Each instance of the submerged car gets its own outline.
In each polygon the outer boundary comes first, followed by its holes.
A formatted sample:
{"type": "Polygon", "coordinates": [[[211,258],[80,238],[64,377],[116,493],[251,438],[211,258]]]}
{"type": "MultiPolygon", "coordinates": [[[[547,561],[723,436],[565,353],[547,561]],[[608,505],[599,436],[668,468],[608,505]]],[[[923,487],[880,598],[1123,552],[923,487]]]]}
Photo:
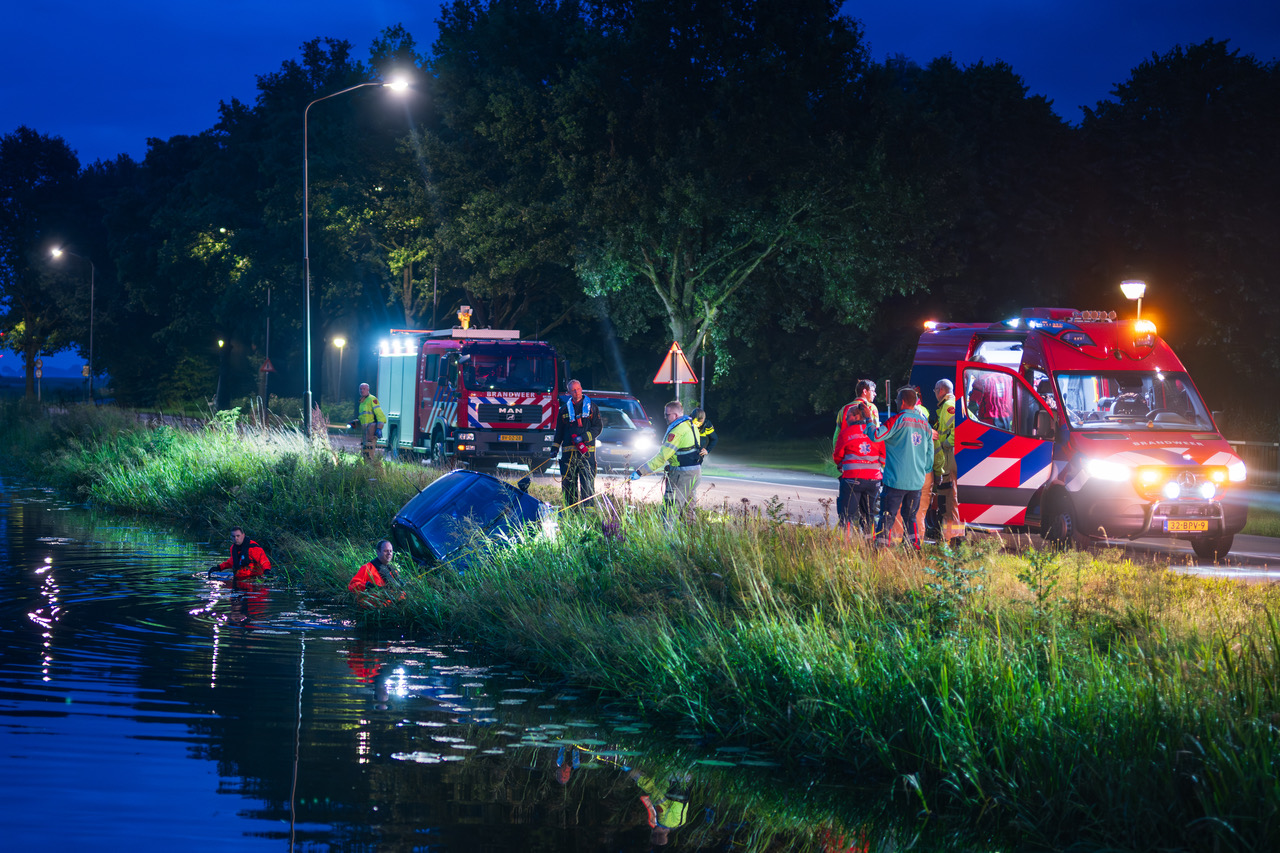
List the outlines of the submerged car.
{"type": "Polygon", "coordinates": [[[391,539],[396,550],[409,556],[420,566],[429,567],[450,563],[460,569],[465,568],[470,557],[494,542],[510,542],[531,530],[538,533],[553,534],[555,529],[555,512],[550,505],[533,497],[524,490],[489,474],[468,470],[456,470],[445,474],[426,487],[402,507],[393,521],[391,539]]]}

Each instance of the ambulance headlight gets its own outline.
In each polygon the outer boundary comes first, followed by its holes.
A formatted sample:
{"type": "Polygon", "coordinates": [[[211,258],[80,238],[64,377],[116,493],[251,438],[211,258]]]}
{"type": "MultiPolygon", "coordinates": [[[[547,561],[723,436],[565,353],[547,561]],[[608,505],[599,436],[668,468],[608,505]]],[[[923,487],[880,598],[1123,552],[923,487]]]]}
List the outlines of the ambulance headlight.
{"type": "Polygon", "coordinates": [[[1090,477],[1113,482],[1124,482],[1130,479],[1132,470],[1129,466],[1116,462],[1098,459],[1089,459],[1086,464],[1086,471],[1090,477]]]}
{"type": "Polygon", "coordinates": [[[1161,491],[1162,495],[1167,499],[1172,500],[1178,499],[1181,495],[1181,486],[1176,481],[1168,481],[1163,487],[1161,491]]]}
{"type": "Polygon", "coordinates": [[[1243,482],[1246,478],[1246,467],[1244,461],[1239,461],[1228,465],[1228,477],[1231,482],[1243,482]]]}
{"type": "Polygon", "coordinates": [[[1216,486],[1211,482],[1203,482],[1198,488],[1198,493],[1201,498],[1205,500],[1212,500],[1216,494],[1216,486]]]}

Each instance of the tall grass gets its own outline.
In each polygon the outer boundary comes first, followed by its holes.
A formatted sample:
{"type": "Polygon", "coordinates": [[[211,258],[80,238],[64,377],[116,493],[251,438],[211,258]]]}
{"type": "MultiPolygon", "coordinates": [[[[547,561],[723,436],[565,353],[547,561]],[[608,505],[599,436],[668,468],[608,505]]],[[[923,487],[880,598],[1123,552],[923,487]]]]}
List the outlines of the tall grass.
{"type": "MultiPolygon", "coordinates": [[[[1017,845],[1239,850],[1280,849],[1280,687],[1280,611],[1273,587],[1194,578],[1112,552],[1064,554],[986,545],[913,553],[871,549],[837,531],[791,526],[774,513],[702,514],[691,523],[669,524],[653,508],[625,505],[619,536],[608,535],[592,514],[562,516],[560,534],[483,551],[468,572],[406,573],[406,594],[366,612],[366,618],[424,624],[621,695],[646,710],[669,714],[719,736],[764,745],[781,755],[844,767],[887,790],[908,791],[926,813],[968,816],[978,832],[1017,845]]],[[[253,437],[229,425],[195,434],[139,427],[122,416],[93,412],[0,427],[0,441],[37,476],[111,507],[220,528],[237,521],[287,555],[292,578],[337,596],[403,501],[434,474],[388,463],[378,472],[290,433],[253,437]]]]}

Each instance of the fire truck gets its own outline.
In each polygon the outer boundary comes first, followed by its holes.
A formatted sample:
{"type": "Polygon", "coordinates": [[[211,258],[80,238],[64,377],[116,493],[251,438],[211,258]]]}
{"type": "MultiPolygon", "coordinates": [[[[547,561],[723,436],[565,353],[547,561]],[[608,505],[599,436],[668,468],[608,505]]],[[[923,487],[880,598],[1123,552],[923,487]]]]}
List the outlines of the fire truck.
{"type": "Polygon", "coordinates": [[[377,395],[388,420],[382,438],[377,442],[391,454],[406,452],[428,454],[433,462],[460,461],[474,468],[495,466],[499,462],[518,462],[534,466],[550,458],[558,406],[557,392],[562,366],[552,345],[541,341],[522,341],[517,330],[469,329],[469,312],[464,310],[461,327],[433,331],[393,329],[379,349],[377,395]]]}
{"type": "Polygon", "coordinates": [[[921,388],[927,405],[935,408],[934,385],[944,377],[954,384],[956,400],[955,446],[960,517],[967,525],[1036,532],[1052,542],[1082,545],[1098,540],[1155,537],[1188,540],[1200,559],[1224,558],[1246,521],[1245,465],[1223,437],[1187,371],[1149,320],[1117,320],[1114,312],[1032,307],[1016,318],[996,323],[928,323],[919,341],[910,383],[921,388]]]}

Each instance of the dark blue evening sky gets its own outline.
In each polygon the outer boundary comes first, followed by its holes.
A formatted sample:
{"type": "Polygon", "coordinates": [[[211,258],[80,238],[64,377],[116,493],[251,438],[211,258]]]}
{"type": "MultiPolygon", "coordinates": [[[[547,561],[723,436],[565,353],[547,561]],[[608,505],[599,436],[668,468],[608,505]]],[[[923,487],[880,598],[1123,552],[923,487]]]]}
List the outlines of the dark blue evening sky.
{"type": "MultiPolygon", "coordinates": [[[[312,37],[348,39],[363,60],[372,41],[384,27],[403,22],[425,53],[434,39],[438,1],[233,0],[201,3],[124,0],[108,3],[75,0],[11,3],[4,16],[5,44],[0,59],[0,134],[25,124],[43,133],[62,136],[86,163],[123,153],[142,158],[148,138],[197,133],[214,125],[220,100],[254,100],[256,76],[274,71],[312,37]]],[[[946,53],[962,64],[1000,59],[1009,63],[1035,93],[1049,96],[1062,117],[1078,122],[1080,105],[1094,105],[1150,54],[1210,38],[1229,39],[1234,47],[1268,62],[1280,55],[1280,3],[1245,0],[895,0],[891,2],[848,2],[844,9],[864,23],[866,37],[875,59],[901,53],[921,63],[946,53]]]]}

